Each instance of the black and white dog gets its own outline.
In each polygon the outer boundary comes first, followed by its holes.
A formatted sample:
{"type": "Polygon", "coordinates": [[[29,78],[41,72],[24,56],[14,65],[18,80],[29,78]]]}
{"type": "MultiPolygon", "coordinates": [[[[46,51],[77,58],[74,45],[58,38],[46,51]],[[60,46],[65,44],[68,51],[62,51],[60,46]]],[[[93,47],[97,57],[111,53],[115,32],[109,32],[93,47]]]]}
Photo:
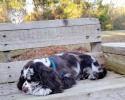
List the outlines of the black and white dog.
{"type": "Polygon", "coordinates": [[[30,61],[25,65],[21,72],[21,74],[17,85],[18,89],[22,91],[27,94],[36,95],[41,95],[43,96],[56,93],[61,93],[65,89],[71,88],[75,83],[76,85],[76,80],[80,80],[87,79],[93,80],[100,79],[106,76],[107,71],[101,66],[99,64],[96,59],[89,55],[84,54],[75,52],[65,52],[63,53],[54,55],[47,58],[37,59],[30,61]]]}

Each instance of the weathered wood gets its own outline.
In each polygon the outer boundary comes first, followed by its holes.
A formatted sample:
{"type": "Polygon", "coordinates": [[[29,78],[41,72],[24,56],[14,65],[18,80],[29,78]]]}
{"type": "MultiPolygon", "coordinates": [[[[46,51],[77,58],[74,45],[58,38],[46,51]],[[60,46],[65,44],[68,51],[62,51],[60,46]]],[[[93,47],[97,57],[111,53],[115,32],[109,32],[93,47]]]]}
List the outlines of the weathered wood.
{"type": "Polygon", "coordinates": [[[121,55],[125,55],[125,42],[120,42],[118,43],[106,43],[102,44],[102,48],[103,52],[108,53],[121,55]]]}
{"type": "Polygon", "coordinates": [[[90,43],[91,47],[91,51],[94,52],[98,51],[99,52],[100,51],[101,53],[101,42],[94,42],[90,43]]]}
{"type": "Polygon", "coordinates": [[[125,56],[121,55],[112,54],[106,53],[105,54],[105,60],[106,68],[110,70],[112,70],[118,73],[123,74],[125,75],[125,56]]]}
{"type": "Polygon", "coordinates": [[[108,69],[109,69],[121,74],[125,74],[125,43],[106,43],[102,44],[102,49],[105,54],[104,53],[105,57],[105,63],[108,69]]]}
{"type": "Polygon", "coordinates": [[[23,67],[28,61],[17,61],[15,62],[1,63],[0,64],[0,83],[10,82],[17,81],[18,77],[19,78],[21,70],[23,67]]]}
{"type": "MultiPolygon", "coordinates": [[[[44,55],[41,55],[43,54],[39,55],[38,53],[43,50],[45,50],[49,47],[45,47],[44,48],[42,47],[38,47],[40,48],[36,48],[22,49],[12,50],[6,53],[2,52],[0,52],[0,63],[4,63],[7,62],[7,59],[10,59],[9,62],[18,61],[24,60],[37,58],[40,57],[47,57],[45,55],[48,55],[44,53],[44,55]],[[30,56],[29,56],[32,52],[34,55],[30,56]],[[24,58],[22,55],[26,54],[24,58]],[[9,58],[6,58],[7,54],[9,58]]],[[[55,52],[60,52],[65,50],[72,51],[80,50],[80,52],[82,48],[84,53],[84,51],[86,51],[90,52],[91,50],[90,44],[88,43],[84,43],[80,44],[76,44],[66,45],[54,46],[49,48],[56,48],[57,47],[57,48],[61,46],[61,48],[65,49],[64,50],[58,51],[55,50],[55,52]]]]}
{"type": "Polygon", "coordinates": [[[4,84],[0,85],[0,100],[42,100],[60,100],[67,100],[65,99],[72,100],[81,100],[81,97],[84,100],[99,100],[97,99],[106,100],[124,100],[125,96],[125,78],[123,76],[108,72],[108,76],[101,80],[95,81],[86,80],[77,82],[77,83],[73,88],[65,90],[63,93],[55,94],[47,96],[36,96],[26,95],[22,93],[17,90],[16,85],[15,83],[8,84],[4,84]],[[76,91],[78,92],[73,92],[76,91]]]}
{"type": "Polygon", "coordinates": [[[6,61],[6,57],[4,52],[0,52],[0,62],[5,62],[6,61]]]}
{"type": "Polygon", "coordinates": [[[98,26],[94,25],[90,25],[86,26],[83,25],[81,26],[63,27],[53,28],[38,29],[24,30],[6,31],[1,31],[0,34],[0,51],[5,51],[19,49],[32,48],[39,47],[43,47],[53,45],[63,45],[74,44],[85,43],[96,42],[100,42],[101,40],[100,36],[101,34],[99,33],[101,32],[96,29],[98,26]]]}
{"type": "MultiPolygon", "coordinates": [[[[17,25],[18,24],[6,23],[1,23],[0,25],[0,29],[1,31],[10,30],[21,30],[34,29],[49,28],[61,27],[68,26],[78,26],[85,25],[89,25],[94,24],[92,25],[98,24],[98,25],[100,24],[98,19],[94,18],[80,18],[78,19],[68,19],[62,20],[64,19],[60,20],[62,19],[58,20],[59,19],[55,20],[40,21],[35,21],[31,22],[27,23],[29,22],[25,23],[21,23],[17,25]]],[[[96,29],[100,30],[100,28],[98,28],[96,29]]]]}

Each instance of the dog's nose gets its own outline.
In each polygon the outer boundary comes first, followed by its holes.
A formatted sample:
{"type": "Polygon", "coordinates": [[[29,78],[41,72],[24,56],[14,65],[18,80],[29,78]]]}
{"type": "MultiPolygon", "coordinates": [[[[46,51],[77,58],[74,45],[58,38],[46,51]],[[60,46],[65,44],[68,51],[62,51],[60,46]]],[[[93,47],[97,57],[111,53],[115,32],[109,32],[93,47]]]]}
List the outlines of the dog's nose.
{"type": "Polygon", "coordinates": [[[22,90],[23,92],[27,93],[28,89],[29,88],[23,87],[22,90]]]}
{"type": "Polygon", "coordinates": [[[103,69],[100,67],[97,69],[100,71],[103,69]]]}

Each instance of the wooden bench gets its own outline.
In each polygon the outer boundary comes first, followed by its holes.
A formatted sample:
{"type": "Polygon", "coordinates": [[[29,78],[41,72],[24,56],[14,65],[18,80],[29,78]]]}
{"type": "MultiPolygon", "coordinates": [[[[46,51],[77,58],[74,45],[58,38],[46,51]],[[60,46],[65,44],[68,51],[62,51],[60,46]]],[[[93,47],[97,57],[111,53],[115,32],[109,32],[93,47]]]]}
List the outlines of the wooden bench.
{"type": "Polygon", "coordinates": [[[1,58],[3,57],[4,59],[2,63],[0,63],[0,83],[10,82],[14,82],[17,81],[18,78],[21,70],[23,66],[27,61],[18,61],[10,62],[11,53],[14,52],[16,52],[16,50],[19,50],[31,48],[44,47],[58,45],[78,44],[81,43],[91,43],[92,48],[93,52],[99,45],[100,47],[101,40],[101,36],[100,25],[98,20],[94,18],[80,18],[82,19],[78,19],[60,20],[56,20],[42,21],[25,23],[19,24],[17,25],[9,23],[7,24],[0,24],[0,46],[1,58]]]}
{"type": "MultiPolygon", "coordinates": [[[[119,88],[118,92],[122,92],[125,86],[124,81],[125,83],[125,79],[121,76],[114,74],[113,75],[113,76],[109,74],[106,81],[105,80],[100,80],[95,82],[89,81],[88,80],[79,82],[76,86],[72,88],[65,91],[64,93],[56,94],[44,97],[37,97],[23,94],[19,91],[18,91],[16,87],[16,83],[18,79],[20,74],[20,70],[21,70],[23,66],[27,61],[16,61],[10,62],[11,53],[16,51],[17,50],[22,50],[31,48],[46,47],[46,46],[63,45],[75,44],[84,43],[90,43],[91,47],[91,51],[100,51],[101,35],[100,23],[99,23],[98,19],[94,18],[82,18],[78,19],[57,20],[42,21],[25,23],[22,23],[18,25],[12,24],[10,23],[0,24],[0,59],[2,59],[0,65],[0,100],[51,100],[59,100],[57,99],[63,100],[67,99],[72,100],[81,100],[81,98],[90,99],[94,98],[96,99],[105,96],[105,98],[110,94],[114,93],[114,94],[118,93],[111,89],[115,89],[119,88]],[[110,82],[115,84],[112,86],[110,86],[110,82]],[[104,92],[107,91],[107,94],[102,92],[104,92]],[[99,94],[98,96],[95,95],[99,94]]],[[[104,99],[107,100],[111,100],[112,97],[109,97],[109,99],[104,99]]],[[[124,93],[121,97],[125,97],[124,93]]],[[[123,100],[125,99],[121,99],[119,100],[123,100]]]]}

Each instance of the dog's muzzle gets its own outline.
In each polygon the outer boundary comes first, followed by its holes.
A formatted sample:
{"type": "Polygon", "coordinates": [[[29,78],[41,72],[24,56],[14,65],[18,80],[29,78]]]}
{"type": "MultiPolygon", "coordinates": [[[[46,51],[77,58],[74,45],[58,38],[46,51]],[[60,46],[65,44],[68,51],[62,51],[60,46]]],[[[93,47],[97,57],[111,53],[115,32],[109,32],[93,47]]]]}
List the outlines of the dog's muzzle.
{"type": "Polygon", "coordinates": [[[22,91],[25,93],[27,93],[29,91],[28,87],[22,87],[22,91]]]}

